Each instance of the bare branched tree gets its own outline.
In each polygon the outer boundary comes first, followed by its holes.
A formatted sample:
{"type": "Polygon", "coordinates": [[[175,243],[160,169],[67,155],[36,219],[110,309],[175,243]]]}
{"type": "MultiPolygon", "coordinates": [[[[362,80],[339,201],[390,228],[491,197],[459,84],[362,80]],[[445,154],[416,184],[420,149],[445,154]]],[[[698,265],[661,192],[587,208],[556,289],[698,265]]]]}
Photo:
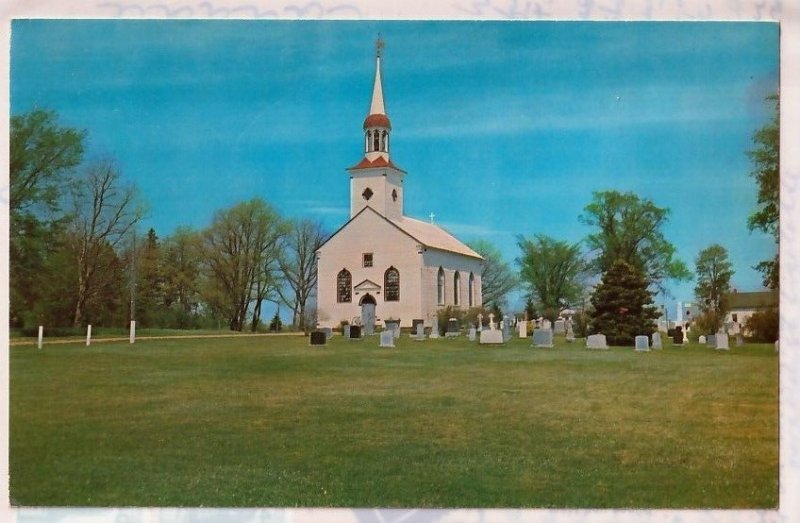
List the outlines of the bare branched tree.
{"type": "Polygon", "coordinates": [[[294,326],[304,330],[308,329],[307,309],[317,285],[317,262],[316,253],[328,236],[321,223],[306,219],[293,222],[288,235],[283,239],[282,254],[279,259],[280,268],[286,285],[277,289],[282,301],[292,309],[292,322],[294,326]]]}

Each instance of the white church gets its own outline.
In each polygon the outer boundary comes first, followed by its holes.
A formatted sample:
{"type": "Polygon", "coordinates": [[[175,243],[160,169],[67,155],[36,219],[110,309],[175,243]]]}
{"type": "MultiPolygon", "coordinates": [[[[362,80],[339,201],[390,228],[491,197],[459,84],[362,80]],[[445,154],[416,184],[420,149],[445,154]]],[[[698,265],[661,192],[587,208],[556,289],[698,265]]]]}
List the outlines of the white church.
{"type": "Polygon", "coordinates": [[[381,72],[381,57],[382,43],[379,39],[377,45],[375,78],[370,108],[363,125],[364,139],[364,158],[348,169],[350,181],[350,219],[318,249],[317,313],[319,326],[337,328],[342,321],[367,325],[382,325],[385,320],[400,320],[402,327],[411,327],[413,319],[422,319],[428,327],[438,311],[448,306],[470,308],[482,305],[481,282],[482,257],[443,229],[433,224],[404,215],[404,179],[407,173],[393,163],[390,154],[391,124],[385,110],[381,72]]]}

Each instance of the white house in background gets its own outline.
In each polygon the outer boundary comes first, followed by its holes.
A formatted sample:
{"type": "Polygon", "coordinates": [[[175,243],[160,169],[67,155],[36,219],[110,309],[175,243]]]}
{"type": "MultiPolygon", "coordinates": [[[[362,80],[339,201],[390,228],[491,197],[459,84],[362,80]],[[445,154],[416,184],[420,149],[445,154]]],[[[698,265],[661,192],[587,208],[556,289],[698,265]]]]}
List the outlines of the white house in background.
{"type": "Polygon", "coordinates": [[[755,313],[779,307],[779,296],[777,291],[743,292],[735,291],[724,296],[728,306],[728,311],[724,322],[728,329],[728,332],[735,333],[750,334],[745,327],[746,320],[755,313]]]}
{"type": "Polygon", "coordinates": [[[439,309],[451,305],[466,308],[482,305],[481,280],[482,257],[437,225],[405,216],[403,208],[405,172],[392,162],[390,155],[391,124],[385,110],[381,74],[381,40],[377,44],[375,79],[370,108],[363,125],[364,158],[348,169],[350,181],[350,219],[317,250],[318,263],[317,304],[319,326],[336,327],[343,321],[359,321],[364,325],[374,325],[388,319],[399,319],[402,326],[411,326],[414,319],[422,319],[428,326],[439,309]]]}

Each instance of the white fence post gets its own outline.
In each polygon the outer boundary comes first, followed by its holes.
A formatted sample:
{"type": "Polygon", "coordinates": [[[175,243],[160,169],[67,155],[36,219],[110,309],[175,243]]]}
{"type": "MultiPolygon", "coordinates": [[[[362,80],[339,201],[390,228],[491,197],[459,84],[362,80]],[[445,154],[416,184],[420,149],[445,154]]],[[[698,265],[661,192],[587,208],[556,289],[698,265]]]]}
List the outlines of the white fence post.
{"type": "Polygon", "coordinates": [[[38,349],[41,349],[43,344],[43,327],[41,324],[38,329],[38,349]]]}
{"type": "Polygon", "coordinates": [[[87,324],[86,344],[86,346],[90,346],[91,341],[91,337],[92,327],[90,323],[88,326],[87,324]]]}
{"type": "Polygon", "coordinates": [[[130,326],[130,344],[134,344],[135,340],[136,321],[132,320],[131,319],[130,326]]]}

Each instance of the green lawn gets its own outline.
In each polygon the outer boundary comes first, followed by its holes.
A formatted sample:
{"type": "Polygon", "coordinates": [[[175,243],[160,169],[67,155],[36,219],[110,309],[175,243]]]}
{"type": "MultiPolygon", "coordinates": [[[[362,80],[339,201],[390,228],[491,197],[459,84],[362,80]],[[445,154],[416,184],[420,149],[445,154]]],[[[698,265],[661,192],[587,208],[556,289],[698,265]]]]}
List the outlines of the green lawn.
{"type": "Polygon", "coordinates": [[[625,348],[589,352],[580,345],[557,344],[556,349],[531,349],[527,340],[515,340],[505,347],[487,348],[462,339],[415,342],[404,336],[396,349],[379,349],[377,336],[360,343],[335,337],[327,347],[309,347],[302,337],[165,340],[119,343],[10,348],[10,479],[12,504],[76,506],[292,506],[417,507],[564,507],[775,508],[778,500],[778,358],[771,345],[750,345],[721,354],[705,347],[691,346],[641,354],[625,348]]]}

